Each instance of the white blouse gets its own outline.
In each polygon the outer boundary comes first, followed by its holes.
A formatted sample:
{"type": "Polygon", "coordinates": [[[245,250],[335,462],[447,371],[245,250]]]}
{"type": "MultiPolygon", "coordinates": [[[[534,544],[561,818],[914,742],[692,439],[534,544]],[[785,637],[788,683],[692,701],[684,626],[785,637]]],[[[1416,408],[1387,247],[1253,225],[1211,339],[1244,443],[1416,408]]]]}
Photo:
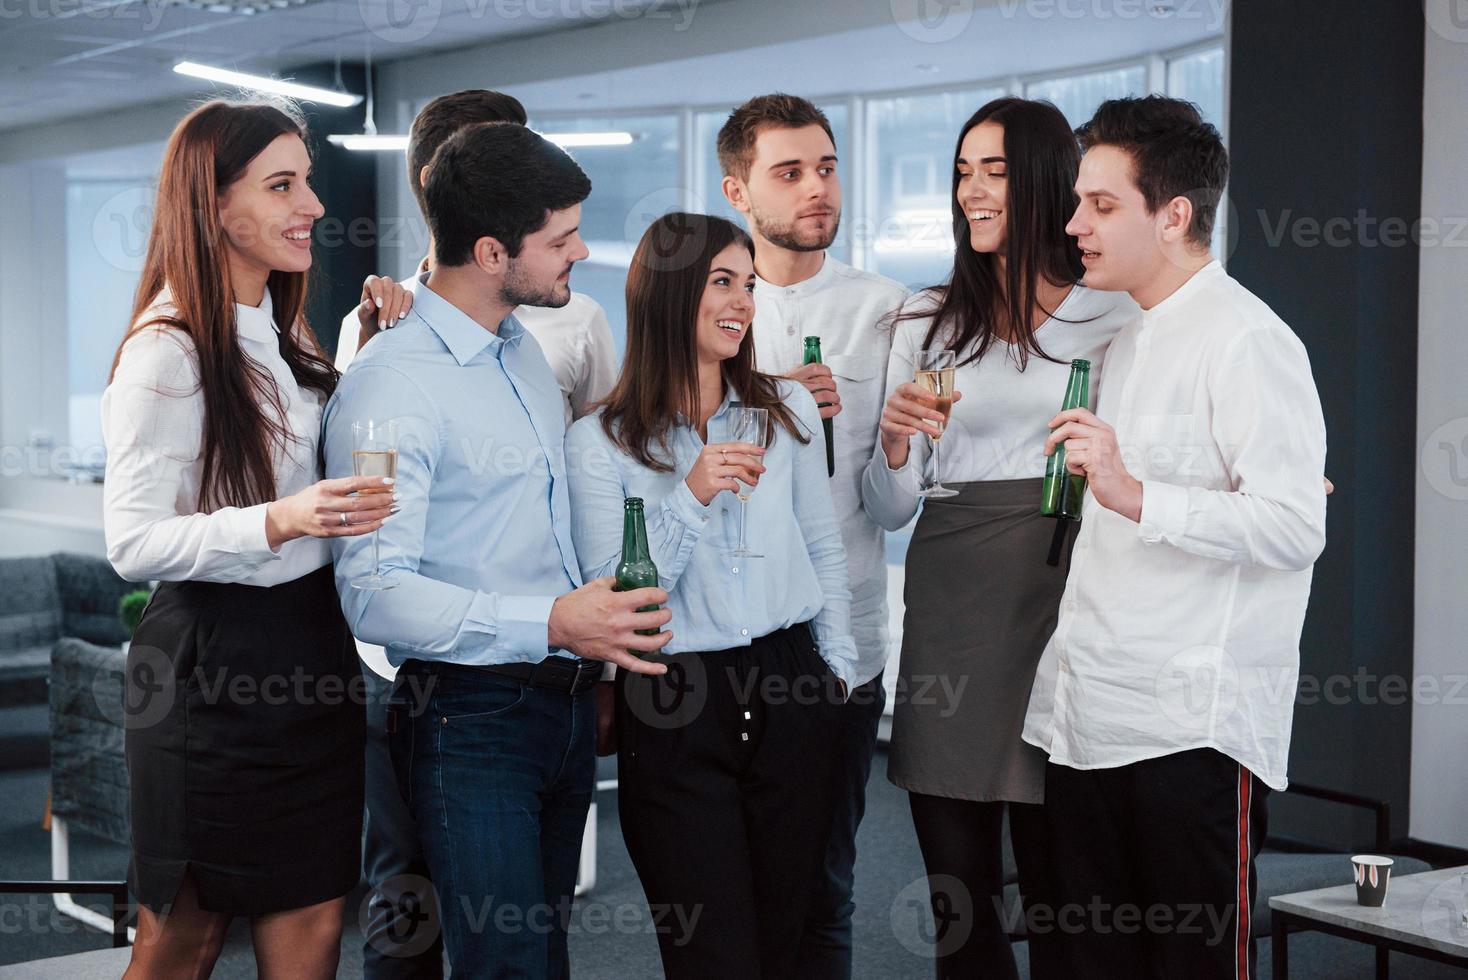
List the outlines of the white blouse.
{"type": "MultiPolygon", "coordinates": [[[[1053,361],[1032,354],[1021,372],[1015,345],[996,341],[982,358],[957,368],[954,387],[963,397],[954,405],[941,444],[939,478],[945,483],[1043,478],[1047,460],[1044,452],[1049,420],[1061,410],[1072,359],[1090,360],[1089,407],[1095,406],[1104,357],[1111,341],[1124,325],[1141,317],[1139,307],[1124,293],[1099,291],[1076,284],[1053,314],[1036,329],[1036,341],[1053,361]]],[[[879,442],[864,476],[863,504],[874,520],[891,531],[904,526],[917,512],[919,479],[927,470],[931,444],[926,436],[911,437],[909,459],[901,469],[890,470],[879,442]]],[[[887,379],[887,396],[899,385],[913,380],[917,352],[922,349],[932,318],[899,321],[893,340],[887,379]]],[[[945,345],[941,332],[931,347],[945,345]]],[[[915,302],[932,303],[925,295],[915,302]]]]}
{"type": "MultiPolygon", "coordinates": [[[[273,551],[266,540],[266,503],[201,512],[198,494],[203,472],[202,455],[204,404],[193,341],[180,330],[154,324],[135,333],[126,342],[113,379],[101,397],[102,428],[108,455],[104,488],[104,528],[109,560],[120,575],[129,580],[195,580],[269,586],[293,580],[330,562],[327,540],[302,536],[273,551]]],[[[292,439],[273,453],[277,499],[303,490],[320,479],[317,452],[323,402],[313,391],[299,387],[282,356],[268,290],[259,308],[236,304],[237,332],[245,354],[268,371],[278,389],[292,439]]],[[[166,290],[157,297],[144,320],[170,308],[166,290]]],[[[274,414],[268,401],[264,411],[274,414]]]]}

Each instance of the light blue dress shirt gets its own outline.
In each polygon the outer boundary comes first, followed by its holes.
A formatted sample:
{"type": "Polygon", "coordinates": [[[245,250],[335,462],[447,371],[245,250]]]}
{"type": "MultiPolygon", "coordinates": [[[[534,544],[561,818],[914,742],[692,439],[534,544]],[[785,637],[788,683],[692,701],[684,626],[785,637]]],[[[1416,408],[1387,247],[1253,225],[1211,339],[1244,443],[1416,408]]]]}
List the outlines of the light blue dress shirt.
{"type": "MultiPolygon", "coordinates": [[[[707,507],[699,503],[684,480],[705,444],[693,426],[680,424],[670,432],[674,472],[658,473],[642,465],[607,439],[599,411],[572,424],[567,440],[573,535],[585,578],[613,575],[621,555],[625,497],[644,498],[649,545],[673,616],[667,628],[675,635],[663,652],[713,651],[748,645],[756,638],[810,619],[821,655],[850,691],[855,685],[856,650],[850,627],[850,594],[844,548],[833,508],[818,408],[805,388],[781,380],[782,396],[811,440],[803,446],[772,419],[776,436],[763,461],[767,469],[747,503],[746,546],[764,558],[726,558],[738,545],[739,502],[731,491],[721,491],[707,507]]],[[[731,441],[731,400],[727,396],[707,424],[711,444],[731,441]]]]}
{"type": "Polygon", "coordinates": [[[346,619],[357,638],[384,646],[394,666],[412,658],[474,664],[536,662],[548,655],[547,623],[553,599],[581,585],[572,539],[564,455],[564,414],[560,389],[536,340],[510,315],[491,334],[423,283],[417,288],[412,311],[401,324],[375,338],[352,362],[325,410],[323,442],[327,477],[352,476],[352,422],[370,419],[397,419],[399,426],[396,484],[401,509],[379,532],[382,571],[396,587],[378,592],[353,589],[349,580],[372,572],[372,535],[332,538],[336,582],[346,619]]]}

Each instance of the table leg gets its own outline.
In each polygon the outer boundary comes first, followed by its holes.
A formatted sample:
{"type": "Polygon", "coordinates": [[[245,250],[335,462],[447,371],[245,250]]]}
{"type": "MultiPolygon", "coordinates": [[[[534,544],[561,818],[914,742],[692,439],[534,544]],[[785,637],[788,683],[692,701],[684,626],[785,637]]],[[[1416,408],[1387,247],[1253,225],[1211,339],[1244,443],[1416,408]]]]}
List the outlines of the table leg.
{"type": "Polygon", "coordinates": [[[1390,949],[1379,945],[1376,949],[1376,967],[1375,972],[1376,980],[1389,980],[1390,960],[1390,949]]]}
{"type": "Polygon", "coordinates": [[[1272,965],[1272,980],[1287,980],[1288,974],[1288,926],[1283,915],[1278,911],[1272,911],[1272,941],[1271,945],[1272,965]]]}

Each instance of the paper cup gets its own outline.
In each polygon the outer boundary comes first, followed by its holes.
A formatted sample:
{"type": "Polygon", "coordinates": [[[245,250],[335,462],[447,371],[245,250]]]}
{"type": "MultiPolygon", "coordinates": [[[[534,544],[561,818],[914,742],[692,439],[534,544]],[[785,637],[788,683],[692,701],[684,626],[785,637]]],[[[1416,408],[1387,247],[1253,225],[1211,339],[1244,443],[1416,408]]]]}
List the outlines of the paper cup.
{"type": "Polygon", "coordinates": [[[1367,907],[1383,907],[1386,898],[1393,859],[1375,855],[1354,855],[1352,861],[1358,904],[1367,907]]]}

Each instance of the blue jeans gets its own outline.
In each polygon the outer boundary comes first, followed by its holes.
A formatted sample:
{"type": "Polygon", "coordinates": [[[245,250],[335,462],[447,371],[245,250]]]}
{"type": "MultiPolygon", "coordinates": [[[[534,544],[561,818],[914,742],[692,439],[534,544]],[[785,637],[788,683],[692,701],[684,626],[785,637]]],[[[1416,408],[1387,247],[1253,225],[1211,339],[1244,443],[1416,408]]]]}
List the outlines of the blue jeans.
{"type": "Polygon", "coordinates": [[[363,930],[363,980],[443,980],[443,943],[430,881],[416,826],[401,793],[393,770],[386,727],[387,703],[393,686],[364,665],[362,672],[368,694],[365,779],[366,814],[363,847],[363,874],[371,889],[363,930]]]}
{"type": "Polygon", "coordinates": [[[850,980],[852,975],[854,866],[856,858],[856,836],[865,808],[865,793],[886,698],[882,673],[872,680],[856,688],[847,702],[838,707],[836,797],[832,828],[820,877],[810,903],[801,940],[798,975],[804,980],[850,980]]]}
{"type": "Polygon", "coordinates": [[[566,934],[586,817],[594,789],[595,700],[591,690],[575,695],[534,687],[474,668],[410,661],[402,667],[394,691],[396,730],[390,737],[394,766],[416,824],[437,898],[444,940],[453,977],[558,980],[569,977],[566,934]],[[415,712],[408,686],[416,675],[422,685],[427,674],[437,682],[415,712]]]}

